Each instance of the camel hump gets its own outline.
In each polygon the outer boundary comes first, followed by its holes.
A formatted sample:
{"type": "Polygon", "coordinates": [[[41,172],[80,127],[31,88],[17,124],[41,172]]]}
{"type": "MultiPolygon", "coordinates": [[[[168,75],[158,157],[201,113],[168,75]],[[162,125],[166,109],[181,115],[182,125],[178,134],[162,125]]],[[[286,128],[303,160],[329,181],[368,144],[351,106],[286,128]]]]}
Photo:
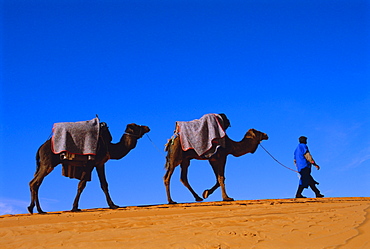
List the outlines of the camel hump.
{"type": "Polygon", "coordinates": [[[100,134],[99,134],[102,139],[103,139],[104,143],[110,143],[113,139],[112,135],[111,134],[108,126],[107,123],[103,122],[101,122],[100,125],[100,134]]]}
{"type": "Polygon", "coordinates": [[[221,113],[218,115],[222,118],[221,119],[222,124],[221,124],[224,130],[227,131],[225,130],[229,127],[231,127],[231,125],[230,121],[227,117],[226,114],[222,113],[221,113]]]}

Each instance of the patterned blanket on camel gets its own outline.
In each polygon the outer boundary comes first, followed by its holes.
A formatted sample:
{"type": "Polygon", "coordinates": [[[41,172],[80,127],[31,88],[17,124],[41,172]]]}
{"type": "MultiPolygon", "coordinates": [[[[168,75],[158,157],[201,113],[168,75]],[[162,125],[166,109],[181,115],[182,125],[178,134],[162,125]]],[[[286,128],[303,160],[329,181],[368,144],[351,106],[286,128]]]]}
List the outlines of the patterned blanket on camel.
{"type": "Polygon", "coordinates": [[[221,147],[225,147],[225,138],[226,134],[224,130],[221,125],[223,121],[221,116],[218,114],[207,114],[198,119],[190,121],[176,121],[176,132],[179,134],[182,148],[182,150],[186,151],[190,149],[194,149],[198,156],[202,156],[206,158],[210,157],[217,152],[217,148],[221,147]]]}
{"type": "Polygon", "coordinates": [[[58,154],[63,152],[67,152],[72,154],[83,155],[95,155],[96,153],[98,142],[100,125],[98,117],[88,121],[74,122],[67,122],[55,123],[53,127],[52,145],[52,149],[53,153],[58,154]]]}

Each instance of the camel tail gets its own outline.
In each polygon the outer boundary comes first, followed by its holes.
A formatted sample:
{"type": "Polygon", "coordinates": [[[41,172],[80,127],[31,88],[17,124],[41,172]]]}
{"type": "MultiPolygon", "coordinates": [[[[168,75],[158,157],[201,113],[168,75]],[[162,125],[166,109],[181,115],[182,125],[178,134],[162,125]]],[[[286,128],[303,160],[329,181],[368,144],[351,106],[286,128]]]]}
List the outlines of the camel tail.
{"type": "Polygon", "coordinates": [[[166,145],[165,150],[167,153],[165,167],[166,171],[167,170],[172,167],[176,167],[177,165],[181,163],[182,159],[181,157],[182,153],[180,141],[179,137],[172,137],[168,142],[166,145]]]}
{"type": "Polygon", "coordinates": [[[170,165],[169,160],[170,162],[170,156],[172,149],[173,142],[174,140],[174,136],[170,138],[165,145],[165,151],[167,152],[166,159],[165,168],[166,170],[169,169],[170,165]]]}
{"type": "Polygon", "coordinates": [[[39,152],[41,147],[40,147],[37,152],[36,155],[36,169],[35,176],[37,174],[40,168],[40,157],[39,152]]]}
{"type": "Polygon", "coordinates": [[[168,144],[167,143],[165,151],[167,152],[166,158],[165,169],[168,170],[170,166],[170,158],[171,146],[168,144]]]}
{"type": "Polygon", "coordinates": [[[171,164],[170,165],[171,157],[172,157],[174,153],[175,143],[177,137],[176,133],[169,139],[165,145],[165,150],[167,153],[165,167],[166,171],[167,170],[169,169],[171,164]]]}

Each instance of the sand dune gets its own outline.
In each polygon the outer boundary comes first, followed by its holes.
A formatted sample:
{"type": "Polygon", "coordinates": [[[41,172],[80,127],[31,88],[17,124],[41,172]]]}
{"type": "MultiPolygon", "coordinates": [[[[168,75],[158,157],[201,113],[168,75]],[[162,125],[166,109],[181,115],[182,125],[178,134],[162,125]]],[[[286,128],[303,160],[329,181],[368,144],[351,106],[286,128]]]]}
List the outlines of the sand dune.
{"type": "Polygon", "coordinates": [[[370,198],[355,197],[351,198],[291,199],[255,200],[224,202],[187,203],[172,205],[157,205],[125,207],[114,210],[108,209],[89,209],[79,213],[65,212],[54,212],[42,215],[36,214],[32,215],[26,214],[0,216],[0,248],[7,248],[168,248],[370,248],[370,198]]]}

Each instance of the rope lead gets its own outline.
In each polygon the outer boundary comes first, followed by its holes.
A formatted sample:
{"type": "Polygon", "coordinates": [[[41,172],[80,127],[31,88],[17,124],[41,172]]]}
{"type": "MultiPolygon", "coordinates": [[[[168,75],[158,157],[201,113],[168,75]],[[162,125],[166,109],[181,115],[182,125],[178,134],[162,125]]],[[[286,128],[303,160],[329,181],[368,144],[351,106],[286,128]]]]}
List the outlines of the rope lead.
{"type": "Polygon", "coordinates": [[[163,155],[161,156],[166,156],[155,144],[149,136],[147,133],[146,135],[151,143],[152,143],[153,147],[161,154],[163,155]]]}
{"type": "Polygon", "coordinates": [[[286,166],[278,161],[275,157],[262,146],[262,144],[259,145],[265,150],[267,154],[271,156],[273,160],[274,160],[282,166],[288,169],[297,173],[299,173],[299,172],[286,166]]]}

